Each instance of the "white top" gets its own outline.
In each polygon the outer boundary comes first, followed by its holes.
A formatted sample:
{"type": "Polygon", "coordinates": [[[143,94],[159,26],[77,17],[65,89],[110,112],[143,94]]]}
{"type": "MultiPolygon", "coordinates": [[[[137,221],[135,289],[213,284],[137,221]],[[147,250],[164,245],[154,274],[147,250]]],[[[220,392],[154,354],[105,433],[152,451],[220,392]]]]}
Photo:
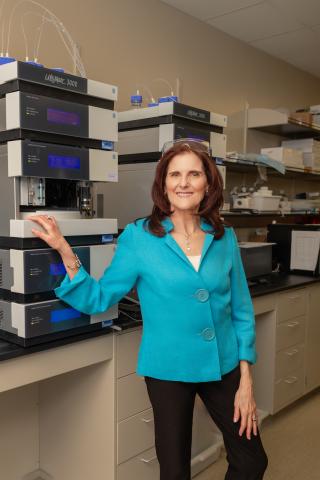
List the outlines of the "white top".
{"type": "Polygon", "coordinates": [[[187,256],[190,261],[194,267],[197,272],[199,270],[200,262],[201,255],[189,256],[189,255],[187,256]]]}

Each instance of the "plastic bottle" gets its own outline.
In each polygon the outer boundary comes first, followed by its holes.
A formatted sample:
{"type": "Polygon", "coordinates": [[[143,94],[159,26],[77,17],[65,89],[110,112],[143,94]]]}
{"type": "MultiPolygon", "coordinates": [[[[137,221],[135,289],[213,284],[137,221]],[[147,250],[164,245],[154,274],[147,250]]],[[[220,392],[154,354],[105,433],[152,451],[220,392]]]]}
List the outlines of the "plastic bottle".
{"type": "Polygon", "coordinates": [[[140,93],[138,89],[136,93],[136,94],[131,96],[130,99],[131,103],[131,107],[135,109],[136,108],[141,108],[143,99],[141,94],[140,93]]]}

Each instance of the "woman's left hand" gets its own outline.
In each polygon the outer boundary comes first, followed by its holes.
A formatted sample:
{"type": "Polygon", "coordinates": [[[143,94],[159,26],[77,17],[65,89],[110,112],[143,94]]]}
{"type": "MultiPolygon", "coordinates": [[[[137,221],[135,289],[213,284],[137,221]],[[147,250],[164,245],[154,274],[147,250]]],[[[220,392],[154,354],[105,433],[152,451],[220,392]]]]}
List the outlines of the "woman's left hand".
{"type": "Polygon", "coordinates": [[[254,399],[253,388],[252,380],[250,372],[246,373],[242,375],[241,374],[241,378],[238,390],[237,390],[234,401],[234,422],[238,422],[241,418],[241,423],[239,431],[240,437],[246,430],[246,436],[250,441],[252,430],[254,435],[257,435],[257,421],[258,421],[256,404],[254,399]]]}

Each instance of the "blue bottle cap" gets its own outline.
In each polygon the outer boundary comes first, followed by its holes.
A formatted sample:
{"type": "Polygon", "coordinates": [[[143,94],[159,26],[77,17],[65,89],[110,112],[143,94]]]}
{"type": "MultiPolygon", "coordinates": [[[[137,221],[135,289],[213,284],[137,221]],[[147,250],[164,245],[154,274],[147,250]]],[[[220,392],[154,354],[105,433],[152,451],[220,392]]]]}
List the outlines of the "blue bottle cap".
{"type": "Polygon", "coordinates": [[[25,63],[38,67],[43,67],[43,64],[37,63],[39,62],[30,61],[26,61],[25,63]]]}
{"type": "Polygon", "coordinates": [[[6,64],[9,63],[16,61],[16,59],[12,57],[0,56],[0,65],[6,64]]]}
{"type": "Polygon", "coordinates": [[[160,103],[171,102],[178,102],[178,97],[173,95],[174,96],[170,96],[162,97],[158,98],[158,102],[160,103]]]}
{"type": "Polygon", "coordinates": [[[132,104],[141,104],[142,102],[142,95],[132,95],[130,98],[132,104]]]}

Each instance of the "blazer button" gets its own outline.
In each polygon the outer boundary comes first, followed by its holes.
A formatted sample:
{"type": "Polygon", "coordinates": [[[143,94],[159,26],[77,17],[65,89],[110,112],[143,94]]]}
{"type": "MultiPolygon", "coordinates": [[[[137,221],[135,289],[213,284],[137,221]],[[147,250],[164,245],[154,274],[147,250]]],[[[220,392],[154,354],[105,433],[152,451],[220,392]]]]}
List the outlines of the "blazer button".
{"type": "Polygon", "coordinates": [[[198,289],[195,293],[195,295],[198,301],[201,302],[206,302],[209,298],[209,294],[208,290],[204,289],[198,289]]]}
{"type": "Polygon", "coordinates": [[[202,335],[204,340],[209,341],[213,340],[215,336],[215,333],[213,329],[211,328],[205,328],[201,333],[202,335]]]}

